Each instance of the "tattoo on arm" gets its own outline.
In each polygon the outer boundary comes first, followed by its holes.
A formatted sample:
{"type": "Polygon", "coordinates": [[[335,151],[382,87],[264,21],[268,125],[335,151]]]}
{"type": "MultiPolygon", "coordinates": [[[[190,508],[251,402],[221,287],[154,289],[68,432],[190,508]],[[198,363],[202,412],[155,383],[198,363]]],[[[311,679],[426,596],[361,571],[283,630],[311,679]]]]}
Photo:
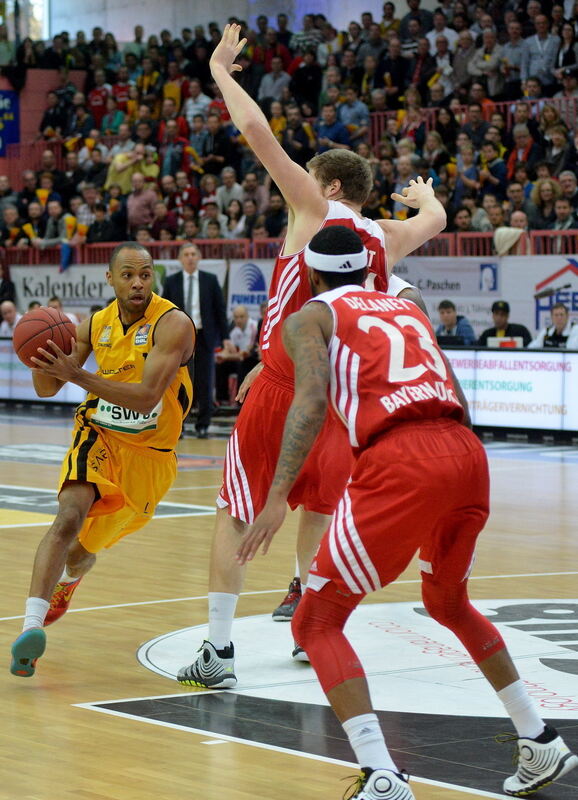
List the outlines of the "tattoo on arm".
{"type": "Polygon", "coordinates": [[[307,457],[324,422],[327,408],[327,389],[329,381],[329,360],[326,342],[321,328],[315,319],[316,313],[301,311],[289,318],[284,326],[284,341],[287,351],[295,365],[295,396],[287,416],[279,459],[271,488],[288,493],[307,457]]]}

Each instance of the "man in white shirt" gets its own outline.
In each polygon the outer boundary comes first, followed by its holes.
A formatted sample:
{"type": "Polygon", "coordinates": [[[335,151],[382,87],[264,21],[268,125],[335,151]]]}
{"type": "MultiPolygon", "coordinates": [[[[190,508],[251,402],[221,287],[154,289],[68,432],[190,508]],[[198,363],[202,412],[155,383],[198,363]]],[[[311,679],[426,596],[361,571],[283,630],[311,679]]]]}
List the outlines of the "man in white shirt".
{"type": "Polygon", "coordinates": [[[259,85],[258,100],[261,101],[267,98],[280,101],[282,99],[283,89],[289,86],[291,79],[290,75],[283,70],[283,63],[281,57],[277,56],[273,56],[271,60],[271,71],[264,74],[259,85]]]}
{"type": "Polygon", "coordinates": [[[237,182],[235,168],[228,166],[223,168],[221,173],[222,185],[217,188],[216,195],[218,205],[221,213],[225,213],[231,200],[236,199],[242,204],[244,193],[243,187],[237,182]]]}
{"type": "Polygon", "coordinates": [[[0,337],[5,338],[12,338],[14,329],[16,325],[21,318],[21,316],[17,311],[15,304],[12,301],[6,300],[0,304],[0,313],[2,321],[0,323],[0,337]]]}
{"type": "Polygon", "coordinates": [[[183,115],[185,116],[190,130],[193,126],[193,119],[195,115],[201,114],[206,119],[208,108],[211,102],[211,98],[202,92],[202,85],[200,79],[192,77],[189,82],[189,96],[186,100],[183,107],[183,115]]]}
{"type": "Polygon", "coordinates": [[[578,325],[573,324],[569,319],[569,308],[564,304],[560,302],[553,305],[551,311],[551,317],[552,325],[546,327],[541,330],[533,341],[528,345],[528,349],[559,349],[578,350],[578,325]]]}
{"type": "Polygon", "coordinates": [[[258,326],[257,322],[249,316],[247,308],[243,305],[237,305],[233,310],[233,321],[234,325],[229,335],[230,340],[217,355],[216,382],[218,400],[227,400],[229,396],[229,377],[234,374],[237,379],[237,388],[240,387],[247,374],[255,367],[259,360],[255,351],[258,326]]]}
{"type": "Polygon", "coordinates": [[[448,41],[450,51],[455,52],[458,34],[454,29],[447,27],[447,19],[445,14],[439,9],[433,14],[433,29],[424,35],[428,40],[430,44],[430,52],[434,52],[436,48],[436,40],[439,35],[445,36],[448,41]]]}

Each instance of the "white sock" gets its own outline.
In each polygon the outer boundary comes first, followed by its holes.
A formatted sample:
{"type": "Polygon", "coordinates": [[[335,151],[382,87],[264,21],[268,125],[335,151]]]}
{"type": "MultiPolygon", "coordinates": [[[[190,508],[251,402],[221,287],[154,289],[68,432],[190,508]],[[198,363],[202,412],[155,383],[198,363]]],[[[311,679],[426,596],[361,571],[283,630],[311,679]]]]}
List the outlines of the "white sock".
{"type": "Polygon", "coordinates": [[[76,581],[78,578],[78,576],[72,576],[68,573],[66,564],[65,567],[61,576],[58,582],[61,583],[70,583],[76,581]]]}
{"type": "Polygon", "coordinates": [[[388,751],[376,714],[372,713],[352,717],[341,724],[349,739],[352,748],[356,756],[357,761],[361,767],[368,767],[372,769],[388,769],[397,773],[399,772],[388,751]]]}
{"type": "Polygon", "coordinates": [[[539,715],[535,702],[529,695],[523,681],[519,679],[496,693],[502,702],[515,727],[519,737],[535,739],[544,731],[545,724],[539,715]]]}
{"type": "Polygon", "coordinates": [[[295,565],[295,570],[294,577],[302,578],[301,577],[300,572],[299,561],[297,557],[296,556],[295,565]]]}
{"type": "Polygon", "coordinates": [[[238,595],[234,594],[215,592],[208,592],[209,618],[209,632],[208,639],[218,651],[229,646],[231,639],[231,631],[237,603],[238,599],[238,595]]]}
{"type": "Polygon", "coordinates": [[[25,613],[25,617],[23,625],[23,632],[33,628],[42,628],[47,614],[50,607],[50,603],[42,598],[36,597],[30,597],[26,600],[25,613]]]}

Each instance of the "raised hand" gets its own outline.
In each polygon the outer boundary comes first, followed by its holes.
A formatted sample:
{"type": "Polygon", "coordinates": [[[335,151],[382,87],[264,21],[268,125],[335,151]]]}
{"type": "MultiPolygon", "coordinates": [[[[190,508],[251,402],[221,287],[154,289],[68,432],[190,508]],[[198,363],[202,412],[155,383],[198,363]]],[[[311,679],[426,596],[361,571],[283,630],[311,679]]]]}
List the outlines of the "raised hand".
{"type": "Polygon", "coordinates": [[[246,38],[239,40],[241,26],[236,24],[227,24],[224,29],[221,40],[213,52],[210,61],[210,66],[212,71],[216,68],[222,67],[229,73],[243,70],[239,64],[234,64],[235,60],[246,44],[246,38]]]}
{"type": "Polygon", "coordinates": [[[430,199],[435,197],[433,186],[433,179],[430,177],[425,183],[420,175],[416,180],[410,180],[409,185],[402,190],[401,194],[396,193],[392,193],[391,197],[395,202],[400,202],[409,207],[419,209],[423,203],[430,199]]]}

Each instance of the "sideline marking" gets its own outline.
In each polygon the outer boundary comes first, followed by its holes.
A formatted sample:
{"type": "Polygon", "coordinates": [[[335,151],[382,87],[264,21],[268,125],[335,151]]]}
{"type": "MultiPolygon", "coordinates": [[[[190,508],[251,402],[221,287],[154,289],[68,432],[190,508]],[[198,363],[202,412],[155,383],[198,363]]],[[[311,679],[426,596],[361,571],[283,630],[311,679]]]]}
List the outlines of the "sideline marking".
{"type": "MultiPolygon", "coordinates": [[[[352,762],[345,761],[294,750],[264,743],[251,741],[225,734],[218,734],[221,743],[231,742],[302,758],[341,766],[345,766],[358,770],[358,765],[352,762]]],[[[122,712],[102,708],[94,703],[76,703],[73,707],[87,709],[110,715],[177,730],[181,730],[203,736],[207,736],[207,731],[158,720],[140,717],[122,712]]],[[[504,795],[433,780],[412,776],[412,782],[458,791],[478,797],[497,798],[497,800],[503,800],[504,795]]],[[[128,702],[139,699],[161,699],[165,697],[173,697],[177,695],[167,695],[154,698],[128,698],[111,702],[128,702]]]]}

